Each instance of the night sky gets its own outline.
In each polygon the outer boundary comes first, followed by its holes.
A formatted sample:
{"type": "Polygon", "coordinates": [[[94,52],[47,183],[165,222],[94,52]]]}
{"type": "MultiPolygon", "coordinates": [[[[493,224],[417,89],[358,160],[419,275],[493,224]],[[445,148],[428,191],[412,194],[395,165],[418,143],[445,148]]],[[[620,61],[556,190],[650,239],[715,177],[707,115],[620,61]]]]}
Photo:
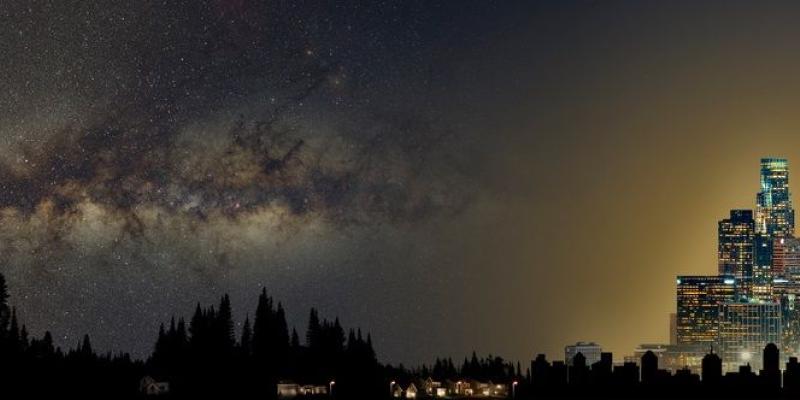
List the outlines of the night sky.
{"type": "Polygon", "coordinates": [[[754,207],[760,156],[787,156],[792,177],[800,175],[800,5],[787,2],[554,2],[394,1],[346,2],[223,0],[144,2],[11,1],[0,7],[0,272],[8,278],[13,303],[33,335],[50,329],[61,346],[74,346],[85,332],[99,350],[125,350],[141,357],[151,351],[159,323],[174,315],[189,316],[198,301],[208,305],[229,292],[239,321],[252,312],[261,286],[286,306],[290,324],[303,331],[310,307],[371,332],[381,361],[417,364],[441,356],[462,357],[473,350],[526,361],[539,351],[560,357],[565,343],[592,339],[618,355],[629,354],[637,344],[668,341],[668,314],[674,310],[674,275],[716,272],[716,224],[730,209],[754,207]]]}

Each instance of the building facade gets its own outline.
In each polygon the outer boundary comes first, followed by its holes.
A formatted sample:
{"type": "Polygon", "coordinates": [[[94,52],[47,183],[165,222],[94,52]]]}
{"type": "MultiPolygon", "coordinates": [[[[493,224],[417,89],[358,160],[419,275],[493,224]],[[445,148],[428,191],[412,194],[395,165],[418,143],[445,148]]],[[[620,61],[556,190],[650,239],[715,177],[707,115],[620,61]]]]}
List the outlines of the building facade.
{"type": "Polygon", "coordinates": [[[792,237],[794,233],[794,214],[789,187],[789,181],[788,160],[781,158],[762,158],[761,162],[760,179],[760,189],[756,197],[756,207],[755,222],[756,233],[754,251],[753,280],[753,297],[759,300],[768,301],[772,296],[772,282],[776,275],[773,269],[773,259],[774,241],[783,238],[792,237]]]}
{"type": "Polygon", "coordinates": [[[779,237],[792,236],[794,232],[794,215],[789,188],[788,160],[781,158],[761,158],[760,185],[761,191],[757,193],[756,224],[757,232],[765,234],[771,237],[779,237]]]}
{"type": "Polygon", "coordinates": [[[764,301],[769,301],[772,297],[772,282],[774,278],[772,270],[773,246],[774,242],[772,238],[764,234],[756,234],[754,242],[754,258],[752,284],[745,296],[739,296],[739,300],[747,301],[752,298],[764,301]]]}
{"type": "Polygon", "coordinates": [[[719,334],[718,339],[719,353],[727,370],[732,370],[743,364],[751,364],[755,369],[762,368],[761,351],[769,343],[774,343],[780,348],[782,344],[782,317],[781,306],[779,302],[737,302],[719,304],[719,334]]]}
{"type": "Polygon", "coordinates": [[[744,297],[750,297],[753,279],[754,251],[755,223],[752,210],[731,210],[729,218],[718,221],[718,270],[720,275],[733,276],[736,280],[737,295],[744,297]]]}
{"type": "Polygon", "coordinates": [[[782,317],[782,353],[788,356],[795,356],[800,355],[800,281],[780,278],[774,280],[774,294],[776,301],[780,301],[782,317]]]}
{"type": "Polygon", "coordinates": [[[774,278],[778,278],[796,280],[800,277],[800,240],[792,237],[777,238],[773,241],[772,258],[772,270],[774,278]]]}
{"type": "Polygon", "coordinates": [[[715,344],[717,337],[719,314],[719,304],[735,301],[735,279],[730,276],[678,276],[677,281],[677,300],[676,333],[678,345],[715,344]]]}
{"type": "Polygon", "coordinates": [[[580,352],[585,357],[587,365],[590,365],[600,360],[602,349],[597,343],[591,342],[577,342],[576,344],[565,346],[565,361],[568,366],[572,366],[574,357],[580,352]]]}

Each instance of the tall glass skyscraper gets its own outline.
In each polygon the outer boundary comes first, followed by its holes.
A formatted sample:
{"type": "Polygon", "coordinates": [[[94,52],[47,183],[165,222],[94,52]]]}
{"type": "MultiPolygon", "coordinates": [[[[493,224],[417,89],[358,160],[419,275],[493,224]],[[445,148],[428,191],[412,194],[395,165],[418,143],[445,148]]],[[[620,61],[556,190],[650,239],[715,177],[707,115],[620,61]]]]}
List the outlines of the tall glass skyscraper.
{"type": "Polygon", "coordinates": [[[757,194],[756,223],[756,229],[757,233],[765,234],[771,237],[781,237],[794,235],[794,215],[789,188],[788,160],[780,158],[762,158],[761,163],[760,181],[761,191],[757,194]]]}
{"type": "Polygon", "coordinates": [[[753,270],[753,285],[752,292],[754,297],[764,300],[768,299],[772,296],[773,264],[773,241],[777,238],[792,237],[794,233],[794,215],[789,188],[788,160],[781,158],[761,158],[760,190],[757,194],[755,223],[756,229],[753,270]]]}
{"type": "Polygon", "coordinates": [[[730,218],[719,221],[718,226],[718,269],[720,275],[733,276],[736,280],[736,289],[738,297],[748,297],[752,294],[751,290],[753,275],[754,249],[755,225],[752,210],[730,210],[730,218]]]}

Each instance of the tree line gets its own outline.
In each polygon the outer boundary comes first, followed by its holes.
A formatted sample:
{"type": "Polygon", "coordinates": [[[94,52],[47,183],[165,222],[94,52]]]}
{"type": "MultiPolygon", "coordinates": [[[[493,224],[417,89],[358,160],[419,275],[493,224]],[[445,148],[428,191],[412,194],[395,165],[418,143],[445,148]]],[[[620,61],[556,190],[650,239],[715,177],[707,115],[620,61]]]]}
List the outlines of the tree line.
{"type": "Polygon", "coordinates": [[[152,353],[144,360],[135,359],[127,353],[99,353],[94,350],[87,334],[72,348],[63,350],[55,344],[51,333],[47,330],[40,338],[32,337],[9,303],[5,278],[0,273],[0,392],[29,396],[79,395],[85,397],[141,398],[139,383],[145,375],[169,384],[171,398],[254,395],[264,398],[275,398],[277,384],[282,381],[322,385],[335,381],[332,394],[337,398],[384,398],[388,396],[387,383],[394,380],[411,382],[422,378],[490,380],[504,382],[521,377],[520,368],[497,357],[478,358],[474,352],[471,359],[465,358],[460,367],[456,367],[451,359],[437,359],[435,363],[411,369],[378,363],[371,335],[358,329],[345,329],[337,318],[330,320],[321,317],[316,309],[310,309],[304,337],[287,324],[285,308],[262,289],[253,318],[246,318],[237,336],[230,298],[226,293],[217,304],[205,307],[198,303],[191,318],[174,317],[160,325],[152,353]]]}

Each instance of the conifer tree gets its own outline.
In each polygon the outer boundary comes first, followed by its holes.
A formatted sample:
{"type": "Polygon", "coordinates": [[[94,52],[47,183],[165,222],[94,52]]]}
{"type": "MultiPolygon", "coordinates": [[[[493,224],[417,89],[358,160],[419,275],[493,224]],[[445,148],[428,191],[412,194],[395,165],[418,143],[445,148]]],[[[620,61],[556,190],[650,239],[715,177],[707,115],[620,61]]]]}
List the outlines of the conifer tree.
{"type": "Polygon", "coordinates": [[[252,332],[249,320],[247,316],[243,325],[241,338],[239,347],[240,349],[240,354],[244,357],[248,357],[251,355],[252,347],[252,332]]]}

